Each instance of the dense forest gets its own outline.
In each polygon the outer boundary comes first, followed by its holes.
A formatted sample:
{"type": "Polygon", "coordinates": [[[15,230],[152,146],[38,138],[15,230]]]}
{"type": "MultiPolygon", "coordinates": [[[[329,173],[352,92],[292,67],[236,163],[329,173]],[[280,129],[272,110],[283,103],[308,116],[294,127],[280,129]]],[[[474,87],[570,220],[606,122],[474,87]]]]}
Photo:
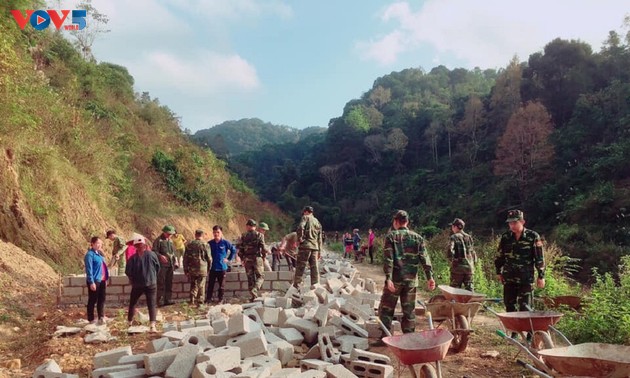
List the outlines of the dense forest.
{"type": "Polygon", "coordinates": [[[362,97],[347,102],[340,116],[330,120],[326,134],[311,136],[298,143],[288,143],[257,151],[248,152],[228,159],[229,167],[265,199],[277,203],[285,211],[295,213],[306,203],[315,205],[316,214],[328,230],[388,228],[393,209],[402,208],[410,211],[414,226],[428,237],[443,230],[454,216],[466,219],[472,232],[479,236],[490,236],[503,231],[506,209],[517,208],[524,210],[528,225],[556,242],[573,257],[581,259],[580,278],[587,279],[593,267],[603,271],[614,270],[621,255],[629,254],[630,224],[630,36],[611,31],[599,53],[583,41],[555,39],[523,62],[515,57],[501,70],[451,69],[439,66],[427,71],[420,68],[411,68],[379,77],[362,97]]]}
{"type": "Polygon", "coordinates": [[[327,130],[322,127],[310,127],[300,130],[288,126],[266,123],[259,119],[254,118],[252,119],[243,119],[236,121],[227,121],[208,129],[199,130],[191,137],[195,142],[201,146],[208,147],[219,157],[224,158],[240,154],[244,152],[262,150],[266,145],[285,144],[297,143],[311,135],[325,132],[327,130]]]}

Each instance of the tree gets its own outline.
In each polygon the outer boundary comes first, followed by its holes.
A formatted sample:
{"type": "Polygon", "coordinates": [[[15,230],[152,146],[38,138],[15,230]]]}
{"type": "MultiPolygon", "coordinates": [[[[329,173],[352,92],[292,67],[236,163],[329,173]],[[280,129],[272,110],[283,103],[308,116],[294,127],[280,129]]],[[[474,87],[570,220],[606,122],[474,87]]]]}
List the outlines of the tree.
{"type": "Polygon", "coordinates": [[[441,125],[439,121],[433,120],[425,131],[424,133],[425,137],[429,140],[431,147],[431,154],[433,162],[437,166],[439,161],[438,150],[438,143],[439,137],[443,130],[441,125]]]}
{"type": "Polygon", "coordinates": [[[86,26],[81,30],[72,30],[70,33],[75,37],[75,45],[79,50],[85,60],[94,60],[94,57],[92,53],[92,46],[95,40],[102,34],[110,32],[106,27],[109,21],[108,16],[98,11],[92,4],[92,0],[83,0],[77,7],[77,9],[83,9],[87,11],[87,15],[86,26]]]}
{"type": "Polygon", "coordinates": [[[342,164],[330,165],[322,166],[319,170],[320,173],[328,183],[331,187],[333,191],[333,198],[335,202],[337,202],[336,195],[337,188],[342,178],[346,167],[345,163],[340,163],[342,164]]]}
{"type": "Polygon", "coordinates": [[[384,150],[387,139],[381,134],[368,135],[364,140],[364,145],[368,151],[372,156],[371,161],[378,164],[381,160],[381,152],[384,150]]]}
{"type": "Polygon", "coordinates": [[[370,127],[370,123],[363,110],[363,106],[354,106],[348,113],[344,119],[345,122],[354,129],[360,131],[365,132],[369,131],[370,127]]]}
{"type": "Polygon", "coordinates": [[[369,99],[372,105],[377,109],[381,109],[385,105],[391,101],[392,94],[390,89],[379,85],[372,90],[369,96],[369,99]]]}
{"type": "Polygon", "coordinates": [[[496,154],[496,159],[494,163],[494,175],[515,179],[519,186],[522,199],[526,199],[529,194],[529,185],[535,181],[539,185],[549,169],[554,156],[554,148],[549,139],[553,130],[553,126],[550,115],[542,104],[537,102],[529,102],[523,107],[517,110],[510,118],[504,134],[499,138],[496,154]]]}
{"type": "Polygon", "coordinates": [[[401,161],[408,143],[408,138],[403,131],[399,128],[393,128],[389,133],[387,139],[387,143],[385,146],[386,149],[393,152],[397,163],[398,167],[400,167],[401,161]]]}
{"type": "Polygon", "coordinates": [[[485,111],[482,101],[478,96],[474,95],[470,97],[465,106],[464,117],[457,125],[457,132],[465,137],[465,138],[462,144],[471,166],[474,167],[477,159],[477,154],[480,148],[480,143],[484,133],[481,129],[484,121],[485,111]]]}
{"type": "Polygon", "coordinates": [[[499,73],[490,100],[490,112],[489,117],[494,127],[494,132],[492,136],[498,137],[508,121],[510,117],[521,105],[521,93],[522,69],[517,56],[514,56],[507,67],[499,73]]]}

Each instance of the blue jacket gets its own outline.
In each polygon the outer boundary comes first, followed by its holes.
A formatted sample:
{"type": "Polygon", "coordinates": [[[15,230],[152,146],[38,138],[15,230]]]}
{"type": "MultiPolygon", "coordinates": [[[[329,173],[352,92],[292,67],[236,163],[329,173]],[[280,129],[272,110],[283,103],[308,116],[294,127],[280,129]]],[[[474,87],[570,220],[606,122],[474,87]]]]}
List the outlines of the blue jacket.
{"type": "Polygon", "coordinates": [[[226,263],[223,261],[226,257],[231,261],[235,257],[236,253],[236,248],[228,241],[224,239],[220,240],[218,243],[213,239],[208,242],[211,248],[212,264],[210,270],[213,271],[226,271],[228,267],[226,263]],[[228,257],[228,250],[230,252],[228,257]]]}
{"type": "Polygon", "coordinates": [[[105,261],[105,257],[100,254],[93,249],[89,249],[86,254],[84,260],[85,263],[86,277],[87,284],[89,285],[93,283],[99,283],[103,274],[103,269],[105,269],[105,280],[109,279],[109,273],[105,261]]]}

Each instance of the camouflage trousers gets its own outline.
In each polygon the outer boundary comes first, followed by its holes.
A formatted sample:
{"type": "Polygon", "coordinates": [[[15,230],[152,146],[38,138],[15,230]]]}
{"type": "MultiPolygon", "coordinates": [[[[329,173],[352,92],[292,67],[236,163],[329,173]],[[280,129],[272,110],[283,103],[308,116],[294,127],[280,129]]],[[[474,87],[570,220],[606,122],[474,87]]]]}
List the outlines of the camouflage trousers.
{"type": "Polygon", "coordinates": [[[203,304],[205,300],[206,275],[192,275],[192,273],[189,277],[190,283],[190,301],[191,305],[196,305],[203,304]]]}
{"type": "Polygon", "coordinates": [[[392,294],[385,286],[384,288],[379,307],[379,318],[387,329],[391,330],[391,326],[398,298],[400,298],[403,315],[401,324],[403,333],[410,333],[415,332],[415,312],[416,290],[416,286],[408,283],[398,283],[394,282],[395,290],[392,294]]]}
{"type": "Polygon", "coordinates": [[[303,282],[303,277],[306,266],[308,263],[310,270],[310,274],[311,286],[319,283],[318,253],[317,250],[302,249],[298,251],[293,284],[296,288],[303,282]]]}
{"type": "Polygon", "coordinates": [[[518,283],[506,282],[504,285],[504,290],[503,295],[506,312],[524,311],[528,311],[527,305],[531,308],[533,301],[533,285],[529,283],[523,283],[525,284],[518,283]]]}
{"type": "Polygon", "coordinates": [[[243,260],[243,264],[245,268],[248,281],[248,289],[252,298],[257,297],[264,281],[264,265],[262,257],[250,256],[245,256],[243,260]]]}
{"type": "Polygon", "coordinates": [[[463,284],[465,290],[473,291],[473,276],[471,272],[460,272],[451,270],[450,279],[450,286],[456,288],[461,288],[463,284]]]}
{"type": "Polygon", "coordinates": [[[174,273],[172,264],[169,266],[161,265],[157,277],[157,300],[156,302],[159,306],[161,302],[167,304],[171,302],[172,294],[172,289],[173,275],[174,273]]]}

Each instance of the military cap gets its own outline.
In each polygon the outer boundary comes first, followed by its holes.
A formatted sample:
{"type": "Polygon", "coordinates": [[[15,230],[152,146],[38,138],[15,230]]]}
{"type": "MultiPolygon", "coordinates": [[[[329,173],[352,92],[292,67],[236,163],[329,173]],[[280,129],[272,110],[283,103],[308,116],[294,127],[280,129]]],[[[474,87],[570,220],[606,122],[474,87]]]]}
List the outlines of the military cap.
{"type": "Polygon", "coordinates": [[[175,228],[173,226],[169,225],[165,225],[162,230],[162,232],[171,234],[175,234],[175,228]]]}
{"type": "Polygon", "coordinates": [[[257,224],[257,222],[255,220],[251,219],[249,219],[246,223],[247,226],[256,226],[257,224]]]}
{"type": "Polygon", "coordinates": [[[200,229],[196,229],[195,232],[196,235],[203,235],[205,233],[204,230],[200,229]]]}
{"type": "Polygon", "coordinates": [[[462,219],[458,218],[455,218],[450,224],[450,225],[455,226],[461,229],[462,229],[465,227],[465,223],[462,219]]]}
{"type": "Polygon", "coordinates": [[[305,206],[302,211],[305,212],[303,211],[307,211],[313,213],[314,211],[312,206],[305,206]]]}
{"type": "Polygon", "coordinates": [[[508,210],[507,218],[506,222],[514,222],[525,219],[524,218],[524,214],[522,211],[518,210],[510,210],[509,212],[508,210]]]}
{"type": "Polygon", "coordinates": [[[268,231],[270,229],[268,225],[264,222],[260,222],[259,227],[261,229],[268,231]]]}
{"type": "Polygon", "coordinates": [[[408,213],[404,210],[399,210],[394,214],[393,219],[395,220],[405,222],[403,221],[408,221],[409,217],[408,213]]]}

